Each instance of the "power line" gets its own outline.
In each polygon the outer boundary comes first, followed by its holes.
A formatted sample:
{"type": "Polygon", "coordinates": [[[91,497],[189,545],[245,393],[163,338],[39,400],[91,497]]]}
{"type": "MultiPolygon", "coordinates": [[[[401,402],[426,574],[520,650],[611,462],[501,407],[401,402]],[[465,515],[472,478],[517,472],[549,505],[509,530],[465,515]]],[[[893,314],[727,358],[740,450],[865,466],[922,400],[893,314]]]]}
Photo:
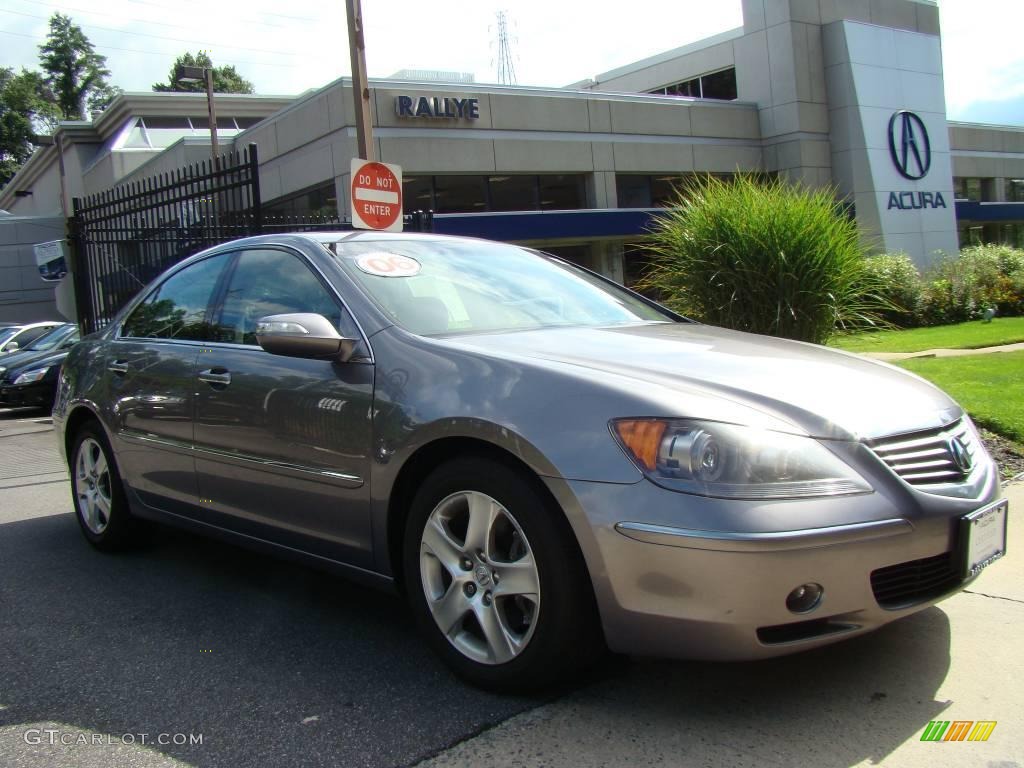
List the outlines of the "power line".
{"type": "MultiPolygon", "coordinates": [[[[74,11],[94,15],[99,15],[122,20],[180,29],[194,30],[194,26],[189,26],[132,17],[111,13],[54,3],[48,0],[18,0],[22,2],[40,6],[56,12],[74,11]]],[[[233,19],[233,23],[239,22],[273,28],[277,28],[278,24],[254,19],[233,19]]],[[[130,2],[160,9],[166,11],[171,9],[166,6],[141,0],[122,0],[126,2],[130,2]]],[[[277,14],[266,13],[262,15],[273,15],[288,19],[300,21],[315,22],[320,20],[304,17],[294,17],[277,14]]]]}
{"type": "MultiPolygon", "coordinates": [[[[93,43],[95,49],[110,50],[156,56],[159,56],[165,59],[173,54],[157,51],[126,48],[93,43]]],[[[289,69],[295,69],[299,66],[293,63],[291,64],[277,63],[265,61],[248,61],[232,59],[231,64],[258,66],[266,66],[289,69]]],[[[39,40],[38,36],[24,33],[12,32],[4,30],[0,30],[0,34],[10,35],[22,37],[34,40],[39,40]]]]}
{"type": "MultiPolygon", "coordinates": [[[[322,22],[321,18],[297,16],[263,11],[260,15],[269,16],[273,16],[286,19],[311,22],[322,22]]],[[[147,0],[125,0],[128,2],[155,7],[164,10],[171,10],[173,6],[169,6],[154,2],[150,2],[147,0]]],[[[257,22],[253,21],[252,23],[265,23],[263,22],[257,22]]],[[[247,21],[242,18],[241,21],[247,21]]]]}
{"type": "MultiPolygon", "coordinates": [[[[187,39],[170,37],[138,32],[132,32],[122,29],[112,28],[89,24],[90,25],[78,25],[93,30],[110,31],[121,35],[152,38],[160,40],[184,43],[203,48],[224,48],[276,55],[295,56],[295,53],[240,46],[235,46],[228,44],[214,44],[187,39]]],[[[0,13],[7,13],[37,19],[48,20],[48,17],[5,9],[0,9],[0,13]]]]}

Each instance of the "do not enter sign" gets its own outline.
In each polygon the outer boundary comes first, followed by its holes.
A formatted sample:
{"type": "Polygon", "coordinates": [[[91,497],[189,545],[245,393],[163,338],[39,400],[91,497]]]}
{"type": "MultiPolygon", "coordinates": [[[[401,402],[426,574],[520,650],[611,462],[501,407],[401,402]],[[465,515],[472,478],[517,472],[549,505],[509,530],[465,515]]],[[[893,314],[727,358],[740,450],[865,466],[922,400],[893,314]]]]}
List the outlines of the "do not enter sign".
{"type": "Polygon", "coordinates": [[[402,231],[402,174],[399,166],[353,158],[351,162],[351,188],[350,192],[352,221],[353,226],[357,228],[390,231],[402,231]]]}

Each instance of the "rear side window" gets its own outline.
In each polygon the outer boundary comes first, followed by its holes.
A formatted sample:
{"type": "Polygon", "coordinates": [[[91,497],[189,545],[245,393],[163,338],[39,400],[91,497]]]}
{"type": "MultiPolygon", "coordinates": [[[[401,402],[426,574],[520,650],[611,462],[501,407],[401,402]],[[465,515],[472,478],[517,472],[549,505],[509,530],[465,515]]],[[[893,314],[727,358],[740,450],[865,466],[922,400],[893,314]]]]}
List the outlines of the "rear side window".
{"type": "Polygon", "coordinates": [[[207,318],[207,310],[221,274],[233,254],[219,254],[186,267],[167,279],[138,306],[133,311],[123,325],[122,335],[128,337],[209,341],[211,336],[207,318]]]}

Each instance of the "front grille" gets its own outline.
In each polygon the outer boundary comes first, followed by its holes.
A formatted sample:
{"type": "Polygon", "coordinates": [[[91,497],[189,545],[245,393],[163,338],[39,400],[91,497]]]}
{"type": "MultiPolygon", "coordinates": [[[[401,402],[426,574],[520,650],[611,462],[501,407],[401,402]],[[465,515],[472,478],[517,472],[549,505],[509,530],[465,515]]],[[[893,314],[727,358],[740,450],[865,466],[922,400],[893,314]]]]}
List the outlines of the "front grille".
{"type": "Polygon", "coordinates": [[[871,585],[876,600],[881,607],[888,609],[898,609],[908,607],[940,596],[955,589],[962,581],[958,558],[948,552],[939,555],[880,568],[871,573],[871,585]]]}
{"type": "Polygon", "coordinates": [[[980,453],[976,435],[964,418],[945,427],[888,437],[869,441],[869,446],[894,472],[911,485],[922,486],[961,482],[968,476],[980,453]],[[959,462],[956,452],[962,449],[959,462]]]}

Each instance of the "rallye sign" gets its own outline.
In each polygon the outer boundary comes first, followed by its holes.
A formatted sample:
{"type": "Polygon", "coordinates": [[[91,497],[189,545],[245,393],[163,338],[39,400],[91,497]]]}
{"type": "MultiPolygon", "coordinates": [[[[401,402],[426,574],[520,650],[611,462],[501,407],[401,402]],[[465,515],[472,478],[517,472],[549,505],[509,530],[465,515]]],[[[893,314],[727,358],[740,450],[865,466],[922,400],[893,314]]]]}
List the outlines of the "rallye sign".
{"type": "Polygon", "coordinates": [[[479,119],[479,98],[465,98],[430,96],[418,96],[400,95],[395,97],[395,109],[397,117],[412,118],[458,119],[474,120],[479,119]]]}

